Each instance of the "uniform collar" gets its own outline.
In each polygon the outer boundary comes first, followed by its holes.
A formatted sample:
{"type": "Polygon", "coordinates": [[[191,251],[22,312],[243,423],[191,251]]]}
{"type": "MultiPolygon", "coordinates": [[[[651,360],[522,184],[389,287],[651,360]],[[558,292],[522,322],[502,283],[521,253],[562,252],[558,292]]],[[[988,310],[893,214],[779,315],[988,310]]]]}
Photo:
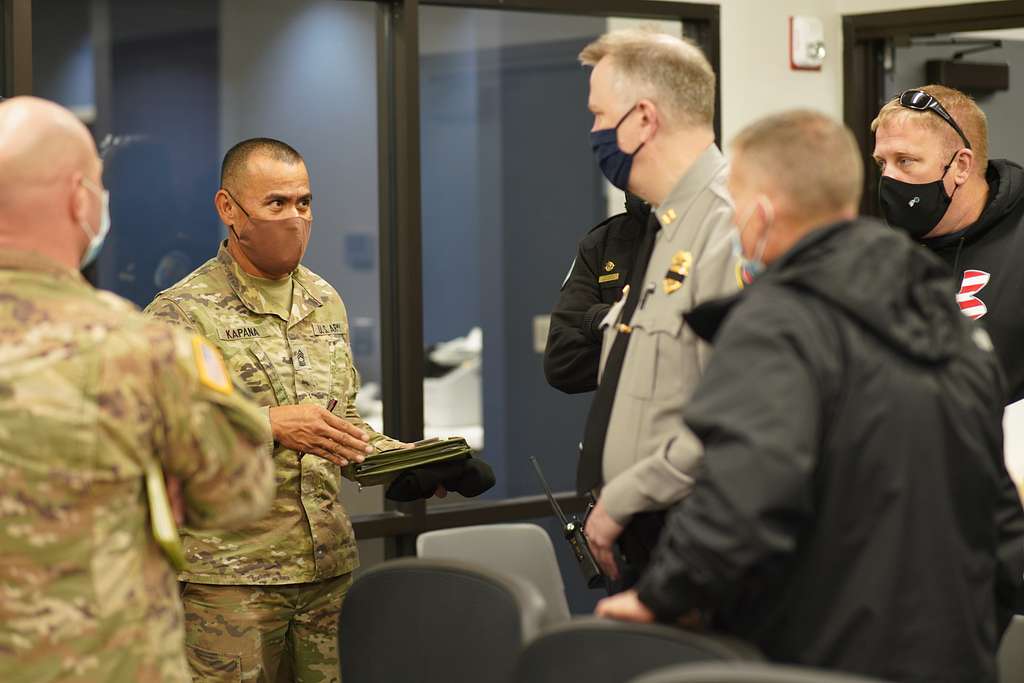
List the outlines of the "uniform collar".
{"type": "Polygon", "coordinates": [[[48,257],[34,251],[4,250],[0,252],[0,270],[11,270],[30,271],[47,274],[62,280],[88,286],[88,283],[79,271],[70,269],[48,257]]]}
{"type": "Polygon", "coordinates": [[[691,204],[696,198],[714,179],[726,165],[726,160],[713,142],[696,160],[693,164],[683,175],[657,209],[657,218],[666,238],[672,240],[691,204]]]}
{"type": "MultiPolygon", "coordinates": [[[[255,314],[281,316],[272,310],[258,280],[244,271],[227,249],[227,242],[223,241],[219,249],[217,259],[227,276],[229,286],[242,303],[255,314]]],[[[314,288],[309,280],[308,271],[301,265],[291,274],[295,285],[292,300],[292,314],[288,322],[290,327],[300,322],[314,310],[322,306],[323,302],[314,292],[314,288]]]]}

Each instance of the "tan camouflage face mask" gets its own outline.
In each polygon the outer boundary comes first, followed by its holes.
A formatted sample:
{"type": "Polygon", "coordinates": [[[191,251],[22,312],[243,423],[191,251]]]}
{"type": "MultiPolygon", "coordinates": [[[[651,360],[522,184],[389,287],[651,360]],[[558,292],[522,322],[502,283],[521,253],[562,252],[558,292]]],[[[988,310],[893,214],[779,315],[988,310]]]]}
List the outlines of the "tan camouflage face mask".
{"type": "Polygon", "coordinates": [[[300,262],[308,245],[312,220],[297,216],[281,219],[254,219],[232,196],[231,198],[247,218],[248,226],[240,233],[232,224],[231,228],[235,235],[240,248],[253,265],[274,279],[282,278],[293,272],[300,262]]]}

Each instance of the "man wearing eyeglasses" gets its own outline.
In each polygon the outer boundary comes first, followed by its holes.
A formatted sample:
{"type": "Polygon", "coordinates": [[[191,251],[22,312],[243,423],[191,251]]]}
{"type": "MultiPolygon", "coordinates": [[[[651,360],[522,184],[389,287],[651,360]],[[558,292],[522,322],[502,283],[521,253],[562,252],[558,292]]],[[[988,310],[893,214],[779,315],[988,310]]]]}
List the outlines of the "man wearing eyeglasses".
{"type": "Polygon", "coordinates": [[[960,310],[969,317],[981,321],[990,333],[1008,381],[1008,403],[1024,398],[1024,355],[1018,351],[1024,341],[1024,271],[1018,261],[1024,250],[1024,169],[1016,163],[1000,159],[988,160],[987,116],[969,96],[951,88],[931,85],[906,91],[885,105],[871,126],[876,138],[874,157],[881,170],[879,199],[886,220],[929,248],[953,268],[959,289],[955,294],[960,310]]]}

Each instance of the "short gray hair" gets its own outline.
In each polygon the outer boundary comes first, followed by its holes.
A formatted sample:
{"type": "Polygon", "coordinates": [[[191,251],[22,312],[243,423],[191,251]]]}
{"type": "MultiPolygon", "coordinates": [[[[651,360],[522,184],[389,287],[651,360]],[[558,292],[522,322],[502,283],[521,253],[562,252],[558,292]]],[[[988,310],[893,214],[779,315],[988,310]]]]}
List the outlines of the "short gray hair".
{"type": "Polygon", "coordinates": [[[579,55],[580,63],[592,67],[606,57],[610,59],[614,69],[616,88],[623,97],[630,96],[637,99],[647,98],[663,109],[670,122],[693,126],[712,126],[714,117],[716,77],[713,69],[700,48],[691,41],[660,32],[653,28],[639,28],[613,31],[605,34],[585,47],[579,55]]]}
{"type": "Polygon", "coordinates": [[[797,109],[765,117],[746,127],[732,141],[733,172],[755,175],[787,198],[790,204],[803,213],[812,216],[824,215],[859,205],[863,189],[864,164],[854,136],[846,126],[819,112],[803,109],[797,109]]]}

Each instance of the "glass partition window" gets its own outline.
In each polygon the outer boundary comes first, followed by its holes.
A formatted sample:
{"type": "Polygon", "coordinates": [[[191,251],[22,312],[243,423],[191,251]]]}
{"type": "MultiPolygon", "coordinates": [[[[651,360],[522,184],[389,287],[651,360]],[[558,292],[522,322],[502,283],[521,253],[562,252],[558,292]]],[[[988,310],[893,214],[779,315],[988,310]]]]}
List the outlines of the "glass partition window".
{"type": "Polygon", "coordinates": [[[351,318],[353,350],[364,381],[374,383],[380,378],[377,237],[376,7],[370,3],[329,0],[181,0],[172,3],[159,0],[34,0],[33,5],[34,93],[69,107],[92,129],[105,159],[105,181],[110,190],[113,230],[92,276],[97,284],[144,306],[158,293],[213,256],[226,233],[213,208],[221,158],[228,147],[247,137],[265,136],[284,140],[304,154],[313,186],[315,219],[311,241],[304,263],[332,283],[343,295],[351,318]]]}
{"type": "Polygon", "coordinates": [[[428,352],[424,405],[425,433],[466,433],[495,469],[499,479],[493,497],[533,494],[540,491],[525,458],[533,454],[542,460],[556,490],[571,488],[578,435],[588,402],[585,397],[567,397],[549,388],[543,378],[541,346],[535,344],[534,319],[548,314],[575,253],[576,240],[608,213],[604,182],[593,158],[587,135],[593,121],[587,109],[588,72],[578,66],[579,49],[608,29],[606,18],[427,6],[420,9],[424,339],[428,352]]]}
{"type": "MultiPolygon", "coordinates": [[[[585,45],[607,31],[652,22],[618,18],[429,6],[420,8],[420,70],[424,343],[427,353],[424,393],[425,435],[465,434],[495,468],[499,483],[489,496],[502,497],[540,493],[526,457],[535,454],[543,463],[555,490],[573,489],[577,446],[591,397],[565,395],[547,386],[541,365],[549,315],[575,254],[578,240],[609,215],[624,211],[624,196],[605,181],[594,160],[588,135],[594,121],[588,110],[589,70],[581,67],[577,55],[585,45]]],[[[659,29],[682,34],[680,22],[658,22],[659,29]]]]}
{"type": "MultiPolygon", "coordinates": [[[[228,147],[247,137],[273,137],[287,142],[304,155],[310,173],[315,221],[304,263],[338,289],[348,309],[353,353],[364,383],[363,410],[379,416],[379,396],[373,395],[380,378],[378,224],[376,9],[373,3],[319,0],[33,0],[34,93],[68,106],[91,128],[105,158],[104,181],[111,194],[112,232],[90,277],[100,287],[114,291],[141,306],[214,255],[226,234],[214,209],[221,160],[228,147]]],[[[382,510],[380,489],[358,493],[347,491],[345,501],[353,512],[382,510]]]]}

